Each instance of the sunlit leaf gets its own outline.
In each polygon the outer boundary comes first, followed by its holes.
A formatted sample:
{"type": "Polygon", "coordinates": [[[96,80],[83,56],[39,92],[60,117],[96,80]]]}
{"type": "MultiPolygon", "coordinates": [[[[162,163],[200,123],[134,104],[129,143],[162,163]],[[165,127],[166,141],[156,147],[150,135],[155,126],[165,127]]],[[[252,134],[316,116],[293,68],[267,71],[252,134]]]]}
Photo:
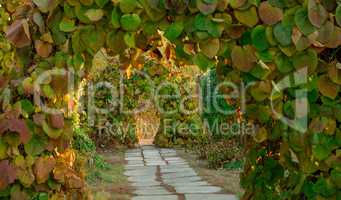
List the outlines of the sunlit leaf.
{"type": "Polygon", "coordinates": [[[102,8],[110,1],[108,0],[95,0],[95,3],[101,8],[102,8]]]}
{"type": "Polygon", "coordinates": [[[76,30],[75,21],[71,19],[66,18],[62,18],[64,19],[60,22],[59,29],[64,32],[74,32],[72,31],[76,30]]]}
{"type": "Polygon", "coordinates": [[[120,22],[122,26],[123,29],[127,31],[136,31],[139,27],[141,23],[141,21],[140,17],[136,14],[126,14],[121,17],[120,22]]]}
{"type": "Polygon", "coordinates": [[[180,36],[184,29],[184,25],[182,21],[178,21],[180,22],[176,22],[172,24],[168,27],[167,28],[165,32],[164,36],[171,41],[174,41],[175,40],[180,36]]]}
{"type": "Polygon", "coordinates": [[[95,22],[101,20],[104,14],[104,13],[102,9],[90,9],[88,10],[87,10],[85,14],[90,20],[95,22]]]}
{"type": "Polygon", "coordinates": [[[255,26],[258,22],[259,21],[257,11],[255,7],[252,7],[247,10],[239,11],[241,10],[235,10],[234,12],[235,16],[239,22],[249,27],[251,27],[255,26]]]}
{"type": "Polygon", "coordinates": [[[206,71],[206,70],[214,67],[215,65],[215,63],[207,57],[204,55],[200,53],[196,54],[193,58],[193,63],[198,66],[201,70],[206,71]]]}
{"type": "Polygon", "coordinates": [[[49,56],[52,52],[53,48],[51,44],[46,42],[44,42],[40,40],[36,40],[35,43],[35,47],[37,54],[43,58],[45,58],[49,57],[49,56]]]}
{"type": "Polygon", "coordinates": [[[129,13],[133,12],[138,5],[138,1],[136,0],[120,0],[120,5],[119,3],[120,10],[124,13],[129,13]]]}
{"type": "Polygon", "coordinates": [[[115,29],[119,28],[121,26],[120,23],[120,16],[118,12],[116,7],[115,7],[112,12],[111,17],[111,22],[112,24],[115,29]]]}

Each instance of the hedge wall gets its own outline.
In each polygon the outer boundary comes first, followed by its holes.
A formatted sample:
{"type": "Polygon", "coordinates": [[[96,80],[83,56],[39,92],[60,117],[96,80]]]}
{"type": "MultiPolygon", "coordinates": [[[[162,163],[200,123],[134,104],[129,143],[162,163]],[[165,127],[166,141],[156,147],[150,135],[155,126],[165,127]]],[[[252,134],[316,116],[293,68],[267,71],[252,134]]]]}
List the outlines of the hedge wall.
{"type": "MultiPolygon", "coordinates": [[[[250,0],[66,0],[1,0],[0,17],[1,38],[0,63],[1,114],[0,119],[0,186],[2,199],[35,196],[40,199],[48,198],[44,190],[52,194],[61,190],[67,192],[83,188],[82,177],[75,169],[73,152],[68,146],[72,137],[71,122],[68,114],[73,107],[73,92],[68,90],[67,83],[73,78],[76,88],[80,79],[88,74],[92,65],[99,67],[103,58],[98,52],[103,46],[111,56],[119,55],[123,67],[138,65],[138,50],[145,51],[158,45],[158,29],[175,45],[166,50],[165,59],[172,59],[174,51],[179,64],[187,63],[197,65],[204,70],[217,67],[225,79],[240,85],[254,84],[247,90],[244,117],[258,125],[258,130],[253,143],[248,147],[249,153],[242,180],[246,193],[243,199],[340,199],[341,174],[340,157],[341,135],[340,126],[341,106],[339,92],[341,81],[340,55],[341,33],[341,5],[339,0],[270,0],[266,1],[250,0]],[[299,123],[293,128],[281,122],[279,118],[270,111],[270,100],[274,104],[277,112],[291,118],[295,117],[295,90],[307,91],[307,101],[297,101],[309,103],[308,114],[299,109],[297,122],[303,122],[307,115],[308,130],[299,123]],[[45,71],[54,69],[71,69],[75,73],[54,74],[43,80],[40,89],[33,87],[37,77],[45,71]],[[272,95],[272,89],[280,87],[276,84],[285,77],[288,83],[297,80],[300,84],[272,95]],[[42,113],[42,104],[57,108],[62,112],[53,114],[42,113]],[[41,104],[33,104],[33,93],[41,97],[41,104]],[[306,83],[303,75],[293,72],[307,68],[306,83]]],[[[237,108],[240,101],[234,101],[237,108]]]]}

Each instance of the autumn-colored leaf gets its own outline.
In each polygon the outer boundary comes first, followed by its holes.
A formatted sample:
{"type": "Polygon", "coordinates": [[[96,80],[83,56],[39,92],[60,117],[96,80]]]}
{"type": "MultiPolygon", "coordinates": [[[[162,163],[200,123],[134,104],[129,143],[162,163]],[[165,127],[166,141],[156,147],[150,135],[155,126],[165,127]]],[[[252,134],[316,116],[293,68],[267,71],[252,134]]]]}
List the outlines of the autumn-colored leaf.
{"type": "Polygon", "coordinates": [[[323,23],[327,20],[328,16],[328,14],[326,10],[321,4],[315,2],[317,1],[314,0],[309,0],[308,3],[308,16],[311,23],[316,27],[320,28],[323,23]]]}
{"type": "Polygon", "coordinates": [[[35,48],[37,52],[37,54],[43,58],[47,58],[51,54],[53,49],[52,45],[46,42],[44,42],[40,40],[36,40],[35,43],[35,48]]]}
{"type": "Polygon", "coordinates": [[[50,123],[53,128],[62,129],[64,126],[64,116],[61,114],[51,114],[50,117],[50,123]]]}
{"type": "Polygon", "coordinates": [[[269,25],[273,25],[280,21],[283,17],[283,13],[281,9],[273,6],[267,1],[265,1],[261,3],[258,9],[258,13],[260,17],[260,18],[265,24],[269,25]]]}
{"type": "Polygon", "coordinates": [[[20,19],[22,20],[16,20],[7,28],[6,35],[7,39],[12,42],[12,43],[15,47],[20,48],[28,46],[31,44],[31,39],[28,22],[24,19],[20,19]]]}
{"type": "Polygon", "coordinates": [[[235,46],[232,50],[231,54],[232,62],[234,67],[241,71],[246,72],[250,71],[256,64],[257,59],[251,46],[246,46],[242,47],[238,46],[235,46]]]}
{"type": "Polygon", "coordinates": [[[14,132],[19,133],[20,139],[20,140],[22,143],[26,143],[30,140],[31,136],[31,135],[25,121],[22,119],[11,118],[9,119],[2,119],[0,122],[0,135],[6,132],[6,131],[10,131],[14,132]]]}
{"type": "Polygon", "coordinates": [[[7,160],[3,160],[1,161],[0,162],[0,191],[4,189],[9,185],[13,183],[16,179],[17,178],[16,173],[15,167],[7,160]]]}
{"type": "Polygon", "coordinates": [[[37,183],[40,184],[46,182],[48,179],[50,174],[54,168],[56,164],[56,160],[52,157],[44,156],[46,157],[39,157],[36,161],[33,168],[37,183]]]}
{"type": "Polygon", "coordinates": [[[249,27],[251,27],[255,26],[258,22],[259,21],[257,11],[255,7],[252,7],[246,10],[235,10],[234,12],[235,16],[239,22],[249,27]]]}
{"type": "Polygon", "coordinates": [[[204,55],[205,55],[210,58],[212,58],[217,55],[218,52],[220,47],[220,40],[218,39],[209,39],[211,40],[204,41],[200,43],[200,48],[204,55]]]}
{"type": "Polygon", "coordinates": [[[324,96],[328,97],[332,99],[335,99],[338,95],[340,88],[340,86],[332,82],[327,75],[321,76],[318,82],[318,86],[320,93],[324,96]]]}

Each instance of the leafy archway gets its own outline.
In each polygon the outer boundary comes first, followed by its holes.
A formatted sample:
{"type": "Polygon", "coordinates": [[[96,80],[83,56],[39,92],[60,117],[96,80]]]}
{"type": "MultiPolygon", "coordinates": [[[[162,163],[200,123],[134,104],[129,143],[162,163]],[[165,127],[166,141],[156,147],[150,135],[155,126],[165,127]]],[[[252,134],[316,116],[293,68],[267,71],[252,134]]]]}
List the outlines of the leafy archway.
{"type": "MultiPolygon", "coordinates": [[[[317,196],[331,198],[340,197],[340,162],[338,158],[340,146],[340,77],[340,65],[334,56],[328,61],[321,59],[327,51],[335,54],[341,43],[341,8],[337,0],[307,1],[201,0],[178,1],[130,0],[113,1],[103,0],[68,0],[62,1],[34,0],[30,1],[6,0],[1,2],[0,14],[1,40],[1,67],[0,85],[3,103],[0,125],[0,168],[2,172],[0,176],[1,195],[8,198],[10,192],[13,196],[34,195],[38,190],[33,186],[42,185],[55,198],[62,196],[56,192],[61,190],[70,195],[76,189],[81,189],[83,185],[75,163],[74,154],[68,144],[72,137],[70,112],[72,113],[74,96],[81,79],[89,74],[92,65],[98,66],[102,59],[98,53],[103,46],[110,56],[118,56],[123,68],[139,66],[140,51],[147,51],[158,46],[160,37],[156,34],[160,29],[172,44],[166,47],[164,55],[155,55],[167,63],[175,58],[178,65],[188,63],[197,65],[204,70],[216,67],[218,72],[223,74],[225,79],[238,85],[250,85],[244,99],[247,105],[242,111],[242,117],[250,119],[259,126],[255,139],[250,146],[242,183],[246,190],[244,199],[294,198],[313,198],[317,196]],[[309,125],[303,132],[301,123],[290,126],[282,120],[284,116],[294,118],[295,88],[308,93],[309,112],[299,112],[297,123],[306,121],[309,125]],[[284,78],[301,83],[289,89],[272,93],[273,89],[279,89],[277,82],[284,78]],[[49,114],[42,112],[44,105],[55,108],[62,112],[49,114]],[[303,75],[294,71],[307,68],[306,83],[303,75]],[[280,113],[281,117],[274,115],[269,105],[274,105],[276,113],[280,113]],[[39,104],[33,104],[33,95],[40,98],[39,104]],[[52,72],[43,79],[38,78],[47,71],[52,72]],[[39,80],[40,87],[34,84],[39,80]]],[[[242,108],[238,96],[233,106],[242,108]]],[[[47,198],[40,193],[38,198],[47,198]]]]}

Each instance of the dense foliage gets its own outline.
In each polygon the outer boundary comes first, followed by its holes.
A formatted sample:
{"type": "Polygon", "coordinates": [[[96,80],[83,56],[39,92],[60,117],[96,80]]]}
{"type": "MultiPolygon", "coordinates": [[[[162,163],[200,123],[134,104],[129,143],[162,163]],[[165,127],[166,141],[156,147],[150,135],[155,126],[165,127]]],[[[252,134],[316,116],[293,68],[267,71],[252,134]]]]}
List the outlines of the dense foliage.
{"type": "MultiPolygon", "coordinates": [[[[171,61],[175,54],[178,61],[195,64],[204,70],[217,67],[225,79],[241,85],[254,82],[245,95],[247,107],[243,117],[258,125],[258,130],[253,143],[248,147],[249,153],[245,166],[242,183],[246,191],[243,199],[331,199],[340,198],[340,150],[341,142],[340,64],[336,59],[340,57],[341,31],[341,6],[339,0],[270,0],[266,1],[246,0],[122,0],[118,1],[100,0],[24,0],[1,0],[0,16],[1,40],[0,60],[1,67],[0,76],[1,106],[0,127],[0,182],[1,198],[24,199],[33,196],[39,199],[47,199],[47,191],[52,199],[63,199],[63,195],[83,187],[81,174],[77,173],[74,166],[75,154],[68,146],[73,134],[69,112],[73,110],[73,90],[67,91],[68,75],[74,75],[75,85],[79,85],[81,78],[89,74],[92,64],[97,71],[103,60],[100,49],[106,48],[110,56],[118,55],[122,66],[138,67],[139,51],[145,51],[158,45],[158,30],[163,31],[165,37],[174,44],[175,50],[170,46],[159,56],[171,61]],[[295,124],[296,129],[281,122],[279,117],[271,113],[270,100],[274,103],[277,112],[294,119],[295,93],[298,89],[308,91],[309,113],[300,112],[296,122],[304,122],[304,117],[308,117],[309,129],[302,131],[302,123],[295,124]],[[303,78],[293,72],[308,67],[307,82],[271,95],[272,90],[282,78],[302,83],[303,78]],[[50,75],[42,82],[40,91],[32,86],[42,72],[52,69],[73,69],[74,74],[50,75]],[[41,96],[41,103],[58,109],[63,112],[56,114],[44,114],[41,105],[33,105],[33,94],[41,96]],[[326,51],[331,53],[330,59],[323,59],[326,51]],[[6,21],[10,15],[10,26],[6,21]],[[12,46],[4,39],[5,35],[12,46]]],[[[234,101],[234,107],[239,107],[239,101],[234,101]]]]}

